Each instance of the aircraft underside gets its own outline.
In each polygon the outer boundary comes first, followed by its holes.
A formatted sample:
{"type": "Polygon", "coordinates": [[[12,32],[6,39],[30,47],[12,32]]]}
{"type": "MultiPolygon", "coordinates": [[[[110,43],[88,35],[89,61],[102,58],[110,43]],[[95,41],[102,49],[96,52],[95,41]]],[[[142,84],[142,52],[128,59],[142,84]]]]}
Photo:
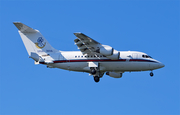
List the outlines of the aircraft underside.
{"type": "MultiPolygon", "coordinates": [[[[98,66],[102,72],[111,71],[123,72],[128,71],[142,71],[153,70],[155,69],[153,65],[156,65],[156,63],[150,62],[141,62],[143,63],[137,62],[119,62],[113,61],[115,62],[98,62],[98,66]]],[[[60,63],[46,64],[46,65],[51,68],[58,68],[72,71],[89,72],[90,74],[91,70],[90,72],[90,67],[88,67],[88,63],[90,62],[58,62],[60,63]]]]}
{"type": "MultiPolygon", "coordinates": [[[[122,62],[117,61],[111,62],[96,62],[98,63],[98,67],[88,67],[89,63],[90,62],[62,62],[54,61],[58,63],[49,64],[45,64],[50,68],[56,68],[63,69],[71,71],[84,72],[91,73],[89,74],[93,75],[95,82],[99,82],[100,78],[104,75],[105,71],[107,76],[108,75],[115,78],[120,78],[122,77],[122,73],[126,72],[143,71],[149,71],[147,70],[153,71],[151,70],[155,69],[153,65],[157,65],[156,64],[155,62],[141,62],[143,63],[137,62],[126,62],[128,61],[122,62]]],[[[151,76],[153,76],[152,72],[151,74],[150,72],[151,76]]]]}

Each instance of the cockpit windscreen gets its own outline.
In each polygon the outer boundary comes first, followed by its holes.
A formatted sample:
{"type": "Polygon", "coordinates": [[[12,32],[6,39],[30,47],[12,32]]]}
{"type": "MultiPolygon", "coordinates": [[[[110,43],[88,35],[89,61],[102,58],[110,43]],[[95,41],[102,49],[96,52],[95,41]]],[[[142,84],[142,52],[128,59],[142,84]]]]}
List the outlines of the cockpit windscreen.
{"type": "Polygon", "coordinates": [[[147,55],[142,55],[143,58],[153,58],[151,56],[147,55]]]}

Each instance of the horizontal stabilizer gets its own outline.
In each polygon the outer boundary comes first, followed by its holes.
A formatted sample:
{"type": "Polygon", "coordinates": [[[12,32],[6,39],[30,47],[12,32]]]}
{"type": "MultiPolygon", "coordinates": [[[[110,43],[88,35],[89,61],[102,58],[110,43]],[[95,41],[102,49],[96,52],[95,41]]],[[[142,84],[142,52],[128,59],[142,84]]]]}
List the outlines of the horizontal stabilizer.
{"type": "Polygon", "coordinates": [[[36,33],[38,31],[31,28],[20,22],[13,22],[13,23],[19,30],[20,31],[23,33],[36,33]]]}

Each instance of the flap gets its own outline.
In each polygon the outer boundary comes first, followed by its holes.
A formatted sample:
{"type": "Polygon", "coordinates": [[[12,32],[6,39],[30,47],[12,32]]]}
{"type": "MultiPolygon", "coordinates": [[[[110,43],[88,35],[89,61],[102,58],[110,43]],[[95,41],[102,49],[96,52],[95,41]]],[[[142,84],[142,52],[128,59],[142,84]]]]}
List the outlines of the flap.
{"type": "Polygon", "coordinates": [[[98,42],[89,37],[82,33],[75,33],[73,34],[77,37],[74,41],[76,45],[77,45],[79,50],[84,54],[92,53],[96,53],[96,50],[99,49],[99,48],[101,44],[98,42]]]}

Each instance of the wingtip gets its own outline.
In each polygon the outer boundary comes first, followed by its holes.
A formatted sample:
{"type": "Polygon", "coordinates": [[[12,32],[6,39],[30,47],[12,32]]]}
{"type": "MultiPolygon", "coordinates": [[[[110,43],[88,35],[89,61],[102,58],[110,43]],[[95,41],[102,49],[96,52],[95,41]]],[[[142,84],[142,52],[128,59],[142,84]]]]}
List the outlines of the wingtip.
{"type": "Polygon", "coordinates": [[[16,21],[12,23],[15,25],[16,24],[20,24],[21,22],[16,21]]]}
{"type": "Polygon", "coordinates": [[[16,21],[12,22],[15,23],[20,23],[22,22],[16,21]]]}
{"type": "Polygon", "coordinates": [[[72,33],[75,35],[82,34],[81,32],[74,32],[76,33],[72,33]]]}

